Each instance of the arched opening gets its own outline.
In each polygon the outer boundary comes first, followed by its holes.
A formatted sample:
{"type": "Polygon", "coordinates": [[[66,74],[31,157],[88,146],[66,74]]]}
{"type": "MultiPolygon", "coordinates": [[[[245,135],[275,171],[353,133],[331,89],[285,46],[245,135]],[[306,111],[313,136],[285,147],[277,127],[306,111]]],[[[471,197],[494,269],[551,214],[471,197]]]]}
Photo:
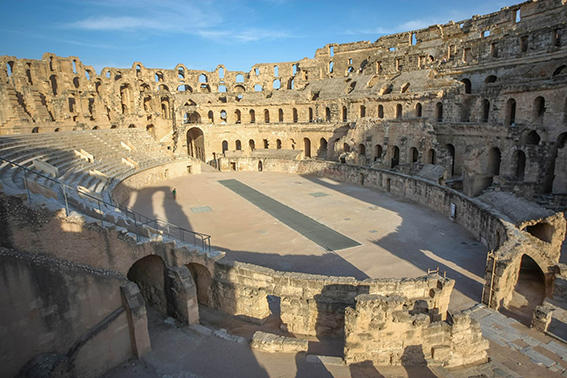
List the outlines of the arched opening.
{"type": "Polygon", "coordinates": [[[277,149],[281,149],[282,147],[282,141],[279,139],[277,139],[276,142],[276,147],[277,149]]]}
{"type": "Polygon", "coordinates": [[[535,307],[542,304],[545,297],[545,276],[542,270],[539,266],[532,258],[527,255],[522,255],[517,281],[510,301],[507,307],[503,312],[515,318],[526,325],[530,325],[535,307]]]}
{"type": "Polygon", "coordinates": [[[235,112],[235,122],[236,124],[240,124],[241,122],[241,111],[238,109],[236,109],[235,112]]]}
{"type": "Polygon", "coordinates": [[[534,121],[541,121],[544,115],[545,111],[545,99],[541,96],[539,96],[534,99],[533,111],[534,121]]]}
{"type": "Polygon", "coordinates": [[[313,109],[310,107],[308,111],[308,118],[309,122],[313,122],[313,109]]]}
{"type": "Polygon", "coordinates": [[[296,108],[293,108],[292,113],[293,111],[293,123],[297,123],[298,121],[298,112],[296,108]]]}
{"type": "Polygon", "coordinates": [[[436,164],[436,153],[434,149],[429,149],[427,155],[427,163],[430,164],[436,164]]]}
{"type": "Polygon", "coordinates": [[[262,161],[258,161],[258,168],[257,166],[258,172],[262,172],[263,170],[263,166],[262,161]]]}
{"type": "Polygon", "coordinates": [[[343,150],[345,153],[349,153],[350,151],[350,146],[346,143],[344,143],[343,146],[343,150]]]}
{"type": "Polygon", "coordinates": [[[439,101],[436,105],[436,109],[435,118],[437,121],[438,122],[443,122],[443,104],[440,102],[439,101]]]}
{"type": "Polygon", "coordinates": [[[331,120],[331,112],[329,107],[326,107],[325,112],[325,118],[327,122],[330,122],[331,120]]]}
{"type": "Polygon", "coordinates": [[[52,92],[55,97],[57,94],[57,80],[55,75],[51,75],[49,79],[50,81],[52,92]]]}
{"type": "Polygon", "coordinates": [[[419,159],[419,155],[418,150],[416,147],[412,147],[410,150],[411,162],[413,163],[417,163],[419,159]]]}
{"type": "Polygon", "coordinates": [[[264,121],[265,123],[269,123],[270,121],[270,116],[269,111],[270,110],[266,109],[264,111],[264,121]]]}
{"type": "Polygon", "coordinates": [[[211,297],[210,293],[212,280],[211,275],[208,269],[203,265],[196,263],[190,263],[186,265],[190,271],[194,281],[196,285],[198,303],[205,306],[209,306],[211,297]]]}
{"type": "Polygon", "coordinates": [[[344,106],[342,108],[342,121],[345,122],[347,121],[347,108],[348,107],[344,106]]]}
{"type": "Polygon", "coordinates": [[[242,150],[241,142],[240,140],[236,140],[235,143],[235,150],[239,151],[242,150]]]}
{"type": "Polygon", "coordinates": [[[187,123],[194,124],[201,123],[201,118],[199,113],[195,111],[187,113],[187,123]]]}
{"type": "Polygon", "coordinates": [[[554,227],[550,224],[546,222],[541,222],[536,224],[532,225],[526,227],[525,230],[533,236],[547,243],[552,243],[553,235],[555,231],[554,227]]]}
{"type": "Polygon", "coordinates": [[[255,111],[252,109],[250,109],[249,114],[250,119],[250,123],[255,123],[255,111]]]}
{"type": "Polygon", "coordinates": [[[214,122],[214,114],[212,110],[208,111],[207,117],[209,122],[209,123],[213,124],[214,122]]]}
{"type": "Polygon", "coordinates": [[[304,138],[304,157],[306,158],[310,158],[311,156],[311,143],[309,138],[304,138]]]}
{"type": "Polygon", "coordinates": [[[421,103],[417,103],[415,107],[415,114],[417,118],[421,118],[422,116],[422,105],[421,103]]]}
{"type": "Polygon", "coordinates": [[[468,79],[464,79],[460,81],[463,83],[464,87],[464,93],[467,94],[471,94],[472,85],[470,80],[468,79]]]}
{"type": "Polygon", "coordinates": [[[516,179],[522,181],[524,178],[525,174],[526,160],[526,156],[524,152],[520,150],[517,150],[514,152],[513,159],[515,177],[516,179]]]}
{"type": "Polygon", "coordinates": [[[165,264],[160,256],[154,255],[149,255],[135,262],[130,268],[127,274],[127,278],[137,284],[144,299],[146,306],[150,306],[163,314],[167,314],[167,299],[165,291],[165,264]]]}
{"type": "Polygon", "coordinates": [[[486,123],[489,119],[490,108],[490,104],[489,100],[485,99],[483,99],[482,102],[482,114],[481,121],[486,123]]]}
{"type": "Polygon", "coordinates": [[[223,140],[222,143],[222,153],[224,154],[228,149],[228,142],[225,140],[223,140]]]}
{"type": "Polygon", "coordinates": [[[495,83],[497,81],[497,77],[494,75],[489,75],[485,80],[485,84],[495,83]]]}
{"type": "Polygon", "coordinates": [[[205,162],[205,149],[204,136],[203,132],[200,128],[194,127],[187,131],[187,141],[188,155],[201,160],[205,162]]]}
{"type": "Polygon", "coordinates": [[[136,125],[135,124],[131,124],[127,127],[131,129],[137,128],[136,127],[136,125]]]}
{"type": "Polygon", "coordinates": [[[366,156],[366,154],[365,145],[363,144],[359,144],[358,147],[358,151],[360,155],[365,156],[366,156]]]}
{"type": "Polygon", "coordinates": [[[365,105],[360,105],[360,117],[362,118],[366,116],[366,109],[365,105]]]}
{"type": "Polygon", "coordinates": [[[283,109],[280,108],[278,111],[278,121],[281,123],[285,122],[284,121],[284,114],[283,109]]]}
{"type": "Polygon", "coordinates": [[[541,139],[539,135],[535,130],[530,130],[532,131],[527,131],[523,133],[522,137],[520,139],[520,143],[523,145],[537,145],[539,144],[541,139]]]}
{"type": "Polygon", "coordinates": [[[254,151],[255,149],[255,141],[252,139],[249,140],[249,145],[250,151],[254,151]]]}
{"type": "Polygon", "coordinates": [[[398,146],[394,146],[392,152],[391,164],[391,168],[394,168],[398,166],[400,162],[400,151],[398,146]]]}
{"type": "Polygon", "coordinates": [[[384,117],[384,110],[383,105],[378,105],[378,117],[381,119],[385,118],[384,117]]]}
{"type": "Polygon", "coordinates": [[[222,123],[226,123],[227,119],[227,114],[225,110],[221,110],[220,115],[221,124],[222,123]]]}
{"type": "Polygon", "coordinates": [[[268,149],[269,147],[269,143],[268,139],[263,139],[263,147],[264,149],[268,149]]]}
{"type": "Polygon", "coordinates": [[[488,175],[493,176],[497,176],[500,174],[501,154],[500,150],[496,147],[494,147],[489,150],[487,161],[487,168],[486,170],[488,175]]]}
{"type": "Polygon", "coordinates": [[[327,152],[328,144],[325,138],[321,138],[320,141],[319,148],[317,152],[317,156],[322,159],[326,159],[327,155],[327,152]]]}
{"type": "Polygon", "coordinates": [[[401,104],[397,104],[396,107],[396,111],[395,115],[398,120],[402,118],[402,106],[401,104]]]}
{"type": "Polygon", "coordinates": [[[377,144],[376,144],[374,148],[374,161],[381,159],[383,153],[383,149],[381,145],[377,144]]]}
{"type": "Polygon", "coordinates": [[[506,126],[513,126],[515,125],[516,115],[516,103],[515,99],[509,99],[506,104],[505,123],[506,126]]]}
{"type": "Polygon", "coordinates": [[[451,144],[447,144],[446,147],[448,153],[449,165],[448,163],[449,171],[451,176],[454,176],[455,172],[455,147],[451,144]]]}
{"type": "Polygon", "coordinates": [[[32,133],[39,133],[39,127],[35,127],[32,129],[32,133]]]}

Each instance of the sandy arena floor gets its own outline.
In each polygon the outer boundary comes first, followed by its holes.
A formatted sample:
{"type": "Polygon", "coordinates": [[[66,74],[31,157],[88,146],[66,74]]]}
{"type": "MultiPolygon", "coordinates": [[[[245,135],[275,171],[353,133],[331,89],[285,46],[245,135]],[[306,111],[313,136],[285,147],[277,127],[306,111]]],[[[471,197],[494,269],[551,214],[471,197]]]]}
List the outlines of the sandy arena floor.
{"type": "Polygon", "coordinates": [[[433,211],[419,205],[398,199],[389,194],[358,186],[340,183],[329,179],[268,172],[237,172],[233,173],[206,173],[164,181],[160,185],[147,187],[132,194],[127,205],[148,216],[158,216],[180,226],[211,235],[211,241],[214,248],[225,251],[230,258],[257,264],[280,270],[322,274],[352,276],[358,278],[415,277],[437,267],[457,281],[449,309],[457,310],[469,307],[480,299],[486,255],[486,248],[473,238],[465,229],[433,211]],[[235,179],[355,241],[361,245],[335,251],[329,251],[276,219],[218,182],[218,180],[235,179]],[[171,193],[173,187],[177,188],[177,199],[173,200],[171,193]]]}

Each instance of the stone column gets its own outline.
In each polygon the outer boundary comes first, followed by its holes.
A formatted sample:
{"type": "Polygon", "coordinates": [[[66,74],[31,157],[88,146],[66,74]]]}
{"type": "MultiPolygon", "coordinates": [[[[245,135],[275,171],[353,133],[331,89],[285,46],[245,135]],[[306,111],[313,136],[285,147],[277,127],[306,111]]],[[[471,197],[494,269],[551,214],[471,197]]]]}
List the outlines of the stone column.
{"type": "Polygon", "coordinates": [[[121,293],[123,305],[126,311],[129,327],[132,350],[133,354],[139,359],[151,351],[151,346],[148,328],[148,322],[144,299],[137,285],[133,282],[129,282],[121,286],[121,293]]]}
{"type": "Polygon", "coordinates": [[[166,294],[168,298],[168,313],[172,315],[178,320],[190,325],[199,323],[199,312],[196,285],[188,268],[184,266],[167,267],[166,279],[167,283],[166,285],[167,289],[166,294]]]}

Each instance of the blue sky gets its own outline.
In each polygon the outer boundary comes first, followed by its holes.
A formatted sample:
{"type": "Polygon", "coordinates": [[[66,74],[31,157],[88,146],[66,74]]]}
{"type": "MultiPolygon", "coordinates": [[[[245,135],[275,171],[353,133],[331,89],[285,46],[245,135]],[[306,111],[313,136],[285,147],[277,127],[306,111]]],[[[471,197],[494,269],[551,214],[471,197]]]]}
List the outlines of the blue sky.
{"type": "Polygon", "coordinates": [[[522,1],[498,0],[354,0],[350,1],[320,0],[204,0],[198,1],[178,0],[0,0],[0,29],[2,36],[0,43],[0,55],[12,55],[21,58],[40,59],[44,52],[51,52],[61,56],[77,56],[86,64],[93,65],[98,73],[103,66],[130,67],[134,61],[140,61],[147,67],[173,68],[177,63],[183,63],[189,68],[212,70],[221,62],[230,70],[249,70],[254,63],[294,61],[307,57],[312,58],[317,48],[332,42],[340,43],[364,40],[375,41],[380,35],[420,28],[433,24],[462,20],[476,14],[489,13],[522,1]]]}

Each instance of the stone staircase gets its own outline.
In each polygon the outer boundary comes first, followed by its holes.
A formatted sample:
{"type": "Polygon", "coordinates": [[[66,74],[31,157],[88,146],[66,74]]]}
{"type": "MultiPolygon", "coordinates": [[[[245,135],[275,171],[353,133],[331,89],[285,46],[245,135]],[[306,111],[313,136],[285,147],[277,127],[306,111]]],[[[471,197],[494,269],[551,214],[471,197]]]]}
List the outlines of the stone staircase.
{"type": "MultiPolygon", "coordinates": [[[[135,172],[163,164],[173,160],[172,155],[164,149],[145,131],[129,129],[125,130],[99,130],[17,135],[0,137],[0,157],[31,169],[34,160],[40,160],[57,168],[58,172],[57,180],[72,187],[81,186],[98,195],[110,199],[107,189],[135,172]],[[80,150],[95,158],[90,161],[79,155],[80,150]]],[[[24,170],[5,162],[0,162],[0,180],[2,184],[14,187],[20,190],[24,189],[24,170]]],[[[59,190],[57,183],[41,176],[30,175],[32,180],[45,187],[59,190]]]]}

